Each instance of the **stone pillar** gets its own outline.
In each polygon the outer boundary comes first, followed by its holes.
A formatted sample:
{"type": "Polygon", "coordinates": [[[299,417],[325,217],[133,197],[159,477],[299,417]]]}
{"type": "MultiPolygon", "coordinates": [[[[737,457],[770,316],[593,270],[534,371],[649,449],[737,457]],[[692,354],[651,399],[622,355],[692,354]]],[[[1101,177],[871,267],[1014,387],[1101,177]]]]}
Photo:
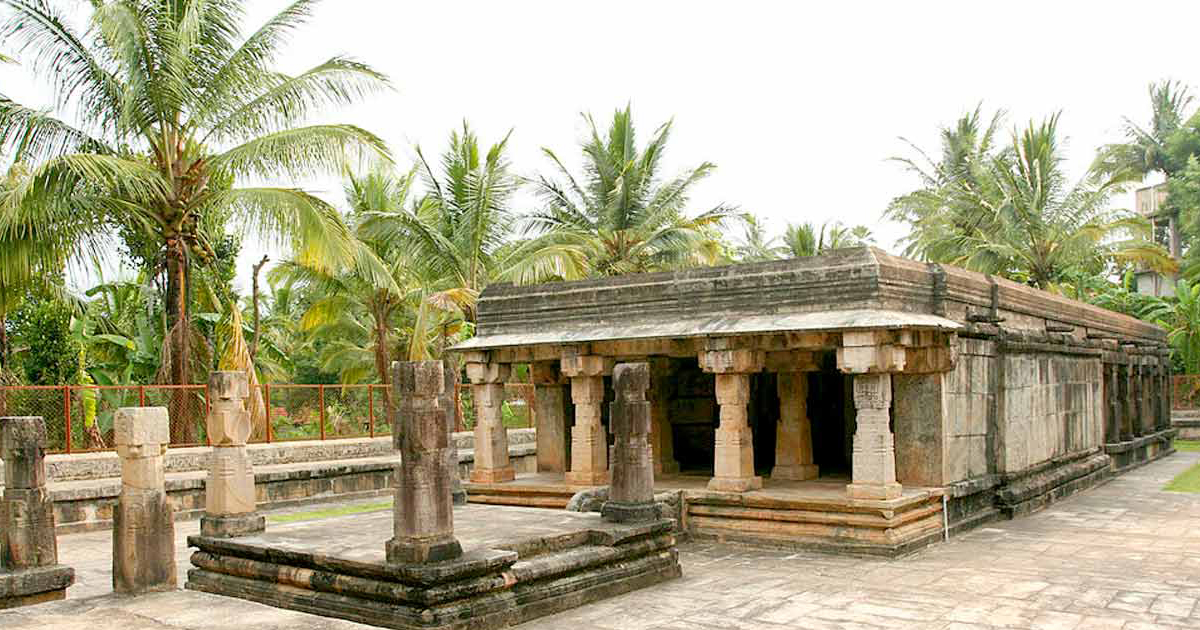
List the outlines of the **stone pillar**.
{"type": "Polygon", "coordinates": [[[651,380],[649,364],[644,363],[619,364],[614,368],[613,381],[616,398],[610,405],[610,423],[615,437],[611,487],[608,501],[602,505],[602,517],[609,522],[632,522],[656,520],[659,516],[658,508],[654,500],[654,468],[650,443],[651,423],[651,403],[645,399],[651,380]]]}
{"type": "Polygon", "coordinates": [[[1171,427],[1171,401],[1172,379],[1170,363],[1170,359],[1164,356],[1160,361],[1159,369],[1160,375],[1159,398],[1160,402],[1159,413],[1159,427],[1161,431],[1171,427]]]}
{"type": "Polygon", "coordinates": [[[561,371],[571,379],[571,394],[575,409],[575,421],[571,436],[571,467],[565,477],[566,484],[580,486],[594,486],[607,484],[609,480],[607,435],[601,421],[601,406],[604,401],[604,374],[611,369],[611,362],[603,357],[591,355],[574,355],[561,358],[561,371]]]}
{"type": "Polygon", "coordinates": [[[254,475],[245,446],[251,430],[250,416],[245,404],[249,391],[246,374],[239,371],[214,371],[209,376],[208,392],[210,409],[207,418],[208,437],[213,446],[210,470],[206,486],[206,512],[201,519],[201,535],[213,537],[232,537],[257,534],[265,531],[265,518],[256,512],[256,499],[254,475]]]}
{"type": "Polygon", "coordinates": [[[444,364],[440,361],[393,362],[392,383],[394,398],[399,403],[393,421],[393,440],[400,453],[400,460],[393,479],[395,493],[394,506],[394,537],[386,543],[387,563],[402,564],[437,562],[457,558],[462,554],[461,546],[454,536],[451,489],[454,472],[449,463],[450,431],[445,419],[449,415],[443,407],[445,382],[444,364]]]}
{"type": "Polygon", "coordinates": [[[709,481],[708,488],[715,491],[741,492],[762,488],[762,478],[755,475],[752,431],[748,422],[748,405],[750,397],[750,374],[763,369],[763,353],[745,349],[707,350],[702,356],[701,365],[704,370],[715,374],[715,388],[720,420],[716,431],[714,455],[714,477],[709,481]]]}
{"type": "MultiPolygon", "coordinates": [[[[444,380],[443,389],[439,402],[439,406],[445,414],[446,420],[446,429],[447,433],[453,433],[457,425],[457,403],[455,392],[460,376],[451,361],[443,360],[443,368],[444,380]]],[[[459,472],[459,460],[457,446],[451,438],[446,452],[447,464],[452,472],[451,483],[451,496],[453,505],[465,505],[468,500],[467,494],[461,480],[459,472]]],[[[394,418],[390,421],[395,422],[394,418]]]]}
{"type": "Polygon", "coordinates": [[[1105,420],[1105,442],[1111,443],[1119,441],[1120,433],[1120,415],[1118,409],[1117,380],[1116,365],[1109,363],[1103,363],[1103,383],[1104,401],[1103,413],[1105,420]]]}
{"type": "Polygon", "coordinates": [[[1142,399],[1142,425],[1144,434],[1151,434],[1155,432],[1157,425],[1156,403],[1157,395],[1155,384],[1155,368],[1149,361],[1149,357],[1145,357],[1145,362],[1141,367],[1142,399]]]}
{"type": "Polygon", "coordinates": [[[651,380],[648,395],[650,403],[651,425],[650,441],[653,454],[654,471],[656,475],[670,475],[679,473],[679,465],[674,456],[673,449],[673,430],[669,415],[670,375],[670,363],[668,358],[655,358],[650,361],[651,380]]]}
{"type": "Polygon", "coordinates": [[[170,439],[169,417],[166,407],[118,408],[114,422],[116,449],[122,464],[122,489],[114,515],[113,528],[113,590],[120,594],[137,594],[175,589],[177,585],[173,512],[165,491],[164,458],[170,439]]]}
{"type": "Polygon", "coordinates": [[[811,423],[807,413],[808,373],[799,371],[777,373],[777,386],[780,403],[780,417],[777,425],[775,466],[771,474],[772,479],[801,480],[808,480],[817,478],[820,472],[814,462],[811,423]]]}
{"type": "Polygon", "coordinates": [[[1116,366],[1118,391],[1117,409],[1120,416],[1120,441],[1131,441],[1134,436],[1134,429],[1132,397],[1130,374],[1130,366],[1126,364],[1120,364],[1116,366]]]}
{"type": "Polygon", "coordinates": [[[474,433],[474,463],[470,478],[473,483],[495,483],[515,480],[515,471],[509,460],[508,452],[507,429],[503,426],[502,409],[504,401],[504,385],[510,373],[510,365],[497,363],[467,363],[467,374],[471,382],[476,414],[474,433]]]}
{"type": "Polygon", "coordinates": [[[1143,367],[1133,358],[1129,367],[1130,391],[1131,391],[1130,404],[1131,421],[1134,435],[1139,437],[1145,434],[1144,414],[1145,402],[1144,380],[1142,376],[1143,367]]]}
{"type": "Polygon", "coordinates": [[[894,438],[889,426],[891,397],[891,375],[887,373],[855,374],[853,385],[857,429],[854,436],[852,458],[852,483],[846,487],[850,498],[883,500],[901,497],[902,487],[896,482],[895,469],[894,438]]]}
{"type": "Polygon", "coordinates": [[[569,459],[570,433],[568,429],[568,408],[567,397],[558,364],[551,362],[538,362],[529,364],[535,389],[535,405],[537,449],[537,472],[565,473],[568,469],[569,459]]]}
{"type": "Polygon", "coordinates": [[[53,504],[47,489],[44,456],[46,441],[45,423],[41,417],[0,417],[0,455],[4,462],[4,490],[0,506],[0,609],[16,607],[63,599],[67,587],[74,583],[74,569],[58,565],[53,504]]]}

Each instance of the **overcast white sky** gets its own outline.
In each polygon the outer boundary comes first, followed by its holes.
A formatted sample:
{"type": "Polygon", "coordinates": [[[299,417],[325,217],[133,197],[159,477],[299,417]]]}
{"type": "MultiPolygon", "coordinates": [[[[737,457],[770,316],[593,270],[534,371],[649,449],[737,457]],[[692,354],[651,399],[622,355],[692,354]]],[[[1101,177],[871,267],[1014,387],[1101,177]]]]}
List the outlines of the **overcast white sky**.
{"type": "MultiPolygon", "coordinates": [[[[437,153],[451,129],[467,118],[487,143],[513,129],[511,158],[518,173],[532,174],[546,167],[538,148],[547,145],[577,165],[582,110],[603,119],[630,100],[643,133],[674,117],[674,134],[665,163],[669,174],[708,159],[719,166],[714,176],[697,188],[696,210],[724,200],[766,218],[773,233],[789,221],[838,219],[872,226],[881,245],[889,249],[903,230],[878,218],[890,199],[915,187],[915,180],[887,157],[908,152],[899,135],[936,152],[938,129],[977,104],[1007,110],[1010,126],[1062,110],[1061,130],[1068,136],[1072,173],[1081,174],[1099,144],[1117,139],[1124,114],[1142,123],[1148,116],[1147,84],[1168,76],[1200,86],[1200,53],[1197,49],[1199,2],[945,2],[731,2],[607,0],[603,2],[328,0],[290,48],[282,69],[294,72],[336,53],[348,53],[390,74],[398,90],[337,116],[371,130],[392,144],[403,167],[411,163],[414,143],[437,153]]],[[[281,0],[251,0],[249,13],[255,26],[287,3],[281,0]]],[[[19,69],[0,69],[5,92],[32,95],[19,69]]],[[[243,280],[264,248],[248,239],[240,264],[243,280]]],[[[338,198],[335,181],[306,183],[338,198]]]]}

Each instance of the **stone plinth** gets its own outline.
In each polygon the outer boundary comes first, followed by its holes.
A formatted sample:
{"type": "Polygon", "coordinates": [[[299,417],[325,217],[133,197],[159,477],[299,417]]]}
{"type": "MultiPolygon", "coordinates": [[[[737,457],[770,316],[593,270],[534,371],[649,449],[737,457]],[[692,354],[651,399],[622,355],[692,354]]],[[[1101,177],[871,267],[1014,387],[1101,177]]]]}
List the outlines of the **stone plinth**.
{"type": "Polygon", "coordinates": [[[249,390],[246,376],[243,372],[217,371],[210,374],[209,383],[210,410],[207,419],[208,436],[213,445],[212,459],[206,489],[206,512],[201,521],[201,533],[206,536],[242,536],[265,530],[265,518],[256,512],[256,500],[253,470],[245,447],[251,431],[250,416],[246,406],[249,390]]]}
{"type": "Polygon", "coordinates": [[[114,514],[113,545],[113,589],[121,594],[137,594],[154,591],[173,590],[177,586],[173,511],[166,494],[164,472],[164,457],[170,440],[169,419],[166,407],[118,408],[114,422],[114,432],[117,452],[122,461],[122,489],[114,514]]]}
{"type": "Polygon", "coordinates": [[[612,478],[608,501],[604,503],[601,511],[604,519],[613,522],[635,522],[656,520],[660,514],[654,498],[654,469],[650,442],[651,424],[651,403],[645,400],[650,381],[650,369],[647,363],[617,364],[613,377],[616,399],[610,406],[611,425],[615,436],[612,478]]]}
{"type": "Polygon", "coordinates": [[[894,438],[890,428],[891,374],[858,374],[854,376],[853,391],[857,426],[853,440],[852,463],[852,483],[847,486],[847,493],[852,498],[881,500],[901,497],[902,487],[896,482],[895,469],[894,438]]]}
{"type": "Polygon", "coordinates": [[[455,473],[448,458],[450,448],[450,428],[446,423],[447,412],[443,408],[445,383],[444,364],[440,361],[394,362],[392,385],[395,398],[398,402],[392,430],[401,454],[395,477],[394,536],[386,545],[386,559],[389,564],[416,564],[452,560],[462,555],[461,546],[454,536],[451,488],[455,473]]]}
{"type": "Polygon", "coordinates": [[[67,587],[74,583],[74,569],[58,565],[53,506],[46,484],[45,459],[46,433],[42,417],[0,417],[0,454],[5,464],[5,489],[0,504],[0,608],[9,608],[63,599],[67,587]]]}

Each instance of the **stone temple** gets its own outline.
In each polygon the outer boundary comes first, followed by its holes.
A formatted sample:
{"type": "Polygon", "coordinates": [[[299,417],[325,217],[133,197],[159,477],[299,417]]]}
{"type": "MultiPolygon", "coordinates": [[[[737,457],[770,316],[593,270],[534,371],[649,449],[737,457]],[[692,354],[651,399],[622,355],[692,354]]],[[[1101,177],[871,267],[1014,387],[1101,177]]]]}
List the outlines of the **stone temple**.
{"type": "Polygon", "coordinates": [[[864,246],[810,258],[522,287],[490,286],[479,300],[477,336],[453,349],[465,359],[477,410],[475,468],[466,489],[473,503],[563,507],[575,492],[609,484],[613,365],[633,361],[649,364],[650,441],[656,492],[678,492],[679,526],[691,536],[885,555],[900,555],[965,528],[1025,513],[1171,451],[1169,357],[1164,330],[1136,319],[1009,281],[948,266],[915,262],[864,246]],[[537,471],[517,474],[509,461],[500,405],[503,385],[523,363],[536,387],[537,471]]]}

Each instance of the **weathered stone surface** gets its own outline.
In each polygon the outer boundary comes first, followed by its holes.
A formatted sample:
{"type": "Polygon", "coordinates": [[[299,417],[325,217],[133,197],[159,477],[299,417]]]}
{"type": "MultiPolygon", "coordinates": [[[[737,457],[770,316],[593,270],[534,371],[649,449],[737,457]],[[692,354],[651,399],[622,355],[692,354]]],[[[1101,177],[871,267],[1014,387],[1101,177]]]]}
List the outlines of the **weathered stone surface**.
{"type": "Polygon", "coordinates": [[[251,429],[250,416],[245,404],[249,391],[248,381],[245,373],[236,371],[215,371],[210,374],[208,391],[210,408],[207,418],[208,436],[211,444],[218,446],[237,445],[246,445],[251,429]]]}
{"type": "Polygon", "coordinates": [[[537,455],[539,472],[564,472],[568,469],[571,438],[569,428],[571,420],[571,413],[568,394],[564,385],[564,379],[555,363],[547,362],[531,363],[535,390],[535,413],[537,425],[537,455]]]}
{"type": "Polygon", "coordinates": [[[0,500],[0,608],[10,608],[35,604],[64,598],[67,587],[74,582],[74,569],[58,565],[53,504],[46,486],[44,451],[45,445],[45,424],[41,417],[2,417],[0,421],[0,455],[4,456],[6,485],[0,500]]]}
{"type": "Polygon", "coordinates": [[[616,399],[610,406],[611,423],[615,437],[612,476],[609,499],[602,507],[602,514],[605,520],[613,522],[635,522],[657,520],[660,516],[654,497],[654,470],[650,443],[651,421],[651,405],[645,398],[651,377],[649,365],[645,363],[617,364],[614,370],[613,379],[616,399]]]}
{"type": "Polygon", "coordinates": [[[166,494],[163,461],[170,438],[168,410],[164,407],[118,408],[113,422],[116,447],[123,464],[122,490],[114,515],[113,546],[113,590],[121,594],[138,594],[152,591],[171,590],[177,587],[176,567],[174,553],[174,515],[166,494]]]}
{"type": "Polygon", "coordinates": [[[449,461],[450,429],[446,422],[448,415],[444,407],[445,367],[441,361],[416,362],[395,362],[393,369],[394,398],[399,401],[392,433],[398,437],[400,456],[395,482],[394,521],[394,536],[386,545],[386,556],[389,563],[408,564],[450,561],[462,555],[462,550],[453,533],[452,480],[456,474],[449,461]]]}
{"type": "Polygon", "coordinates": [[[451,497],[454,505],[463,505],[467,503],[468,498],[459,473],[459,458],[457,442],[453,439],[455,427],[457,426],[458,404],[456,393],[459,382],[460,375],[449,361],[444,361],[444,368],[443,373],[444,381],[439,403],[445,415],[446,429],[450,437],[446,451],[447,465],[451,468],[453,475],[451,482],[451,497]]]}
{"type": "Polygon", "coordinates": [[[507,431],[503,424],[504,382],[508,376],[511,367],[506,364],[468,364],[468,376],[472,383],[472,392],[476,411],[475,440],[475,465],[470,480],[477,482],[501,482],[515,479],[515,472],[508,458],[507,431]]]}
{"type": "Polygon", "coordinates": [[[748,423],[747,409],[750,393],[748,373],[717,373],[716,378],[716,395],[720,410],[720,424],[716,431],[714,474],[708,485],[711,491],[741,492],[762,488],[762,479],[754,474],[754,460],[752,431],[748,423]]]}
{"type": "Polygon", "coordinates": [[[24,489],[40,488],[46,484],[45,467],[46,430],[44,422],[41,417],[1,417],[0,422],[0,456],[5,461],[4,474],[4,484],[5,488],[24,489]]]}

